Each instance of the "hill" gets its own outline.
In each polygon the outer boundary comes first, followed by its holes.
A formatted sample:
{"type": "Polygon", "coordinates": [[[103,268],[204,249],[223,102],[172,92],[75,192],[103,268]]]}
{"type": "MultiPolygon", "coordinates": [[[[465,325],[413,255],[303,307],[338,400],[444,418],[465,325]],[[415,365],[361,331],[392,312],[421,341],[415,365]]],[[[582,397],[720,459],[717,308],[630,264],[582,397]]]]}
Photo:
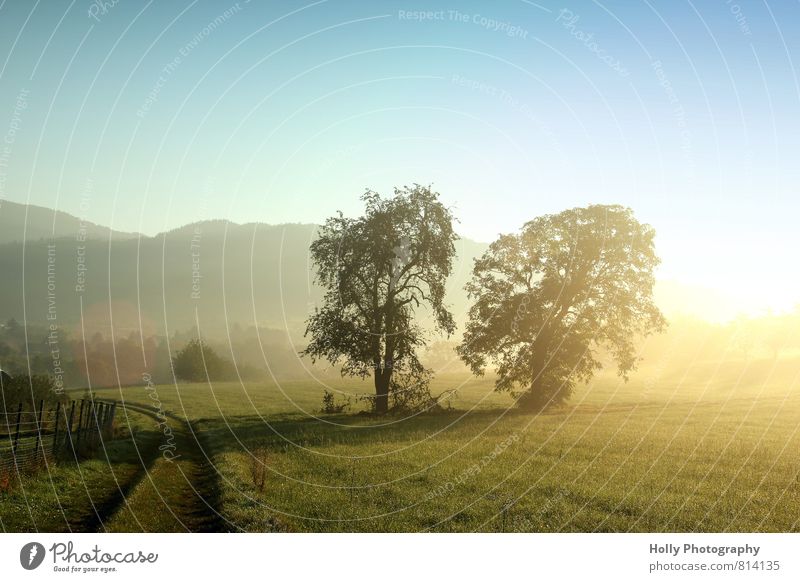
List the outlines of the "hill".
{"type": "Polygon", "coordinates": [[[141,236],[136,233],[130,233],[118,231],[86,221],[65,212],[32,205],[21,204],[3,200],[0,204],[0,244],[13,242],[36,241],[44,239],[78,237],[102,240],[128,240],[141,236]]]}

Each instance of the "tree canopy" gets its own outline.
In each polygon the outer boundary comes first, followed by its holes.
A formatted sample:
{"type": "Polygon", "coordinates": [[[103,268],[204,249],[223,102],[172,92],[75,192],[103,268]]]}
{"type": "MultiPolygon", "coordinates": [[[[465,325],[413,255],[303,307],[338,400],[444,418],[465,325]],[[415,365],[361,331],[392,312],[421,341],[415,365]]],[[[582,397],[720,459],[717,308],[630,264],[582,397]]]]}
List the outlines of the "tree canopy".
{"type": "Polygon", "coordinates": [[[429,331],[439,331],[449,335],[456,329],[453,317],[444,304],[445,282],[451,271],[457,237],[454,232],[452,213],[439,200],[439,194],[426,187],[417,185],[395,190],[393,197],[383,198],[376,192],[367,191],[362,197],[365,207],[363,216],[348,219],[340,213],[328,219],[309,249],[317,271],[317,280],[326,291],[322,304],[307,321],[306,335],[312,338],[303,353],[315,360],[321,358],[340,365],[342,374],[362,377],[373,376],[375,387],[374,409],[381,414],[391,408],[411,407],[427,396],[430,371],[425,369],[417,357],[417,349],[425,345],[429,331]],[[429,319],[420,322],[423,314],[429,319]]]}
{"type": "Polygon", "coordinates": [[[602,365],[598,352],[606,348],[616,363],[620,375],[626,379],[637,363],[635,347],[637,338],[663,329],[667,323],[653,301],[654,269],[659,263],[654,247],[654,228],[637,221],[630,209],[615,205],[591,205],[537,218],[525,224],[518,234],[502,235],[474,265],[473,277],[466,288],[474,302],[459,353],[475,374],[483,374],[488,364],[495,365],[498,376],[495,387],[501,391],[511,391],[525,408],[538,409],[564,402],[571,394],[576,383],[589,380],[602,365]]]}

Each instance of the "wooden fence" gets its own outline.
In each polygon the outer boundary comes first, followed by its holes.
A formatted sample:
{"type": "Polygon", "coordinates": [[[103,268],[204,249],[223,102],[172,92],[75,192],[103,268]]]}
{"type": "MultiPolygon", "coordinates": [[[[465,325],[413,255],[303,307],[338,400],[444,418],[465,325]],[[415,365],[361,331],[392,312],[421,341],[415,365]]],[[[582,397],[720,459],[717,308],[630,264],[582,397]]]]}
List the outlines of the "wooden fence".
{"type": "Polygon", "coordinates": [[[116,404],[83,399],[70,401],[65,404],[58,403],[46,409],[43,400],[32,410],[24,410],[23,405],[7,406],[5,412],[0,411],[0,473],[11,471],[17,472],[32,469],[57,459],[63,455],[74,458],[86,451],[92,450],[100,443],[112,437],[116,404]]]}

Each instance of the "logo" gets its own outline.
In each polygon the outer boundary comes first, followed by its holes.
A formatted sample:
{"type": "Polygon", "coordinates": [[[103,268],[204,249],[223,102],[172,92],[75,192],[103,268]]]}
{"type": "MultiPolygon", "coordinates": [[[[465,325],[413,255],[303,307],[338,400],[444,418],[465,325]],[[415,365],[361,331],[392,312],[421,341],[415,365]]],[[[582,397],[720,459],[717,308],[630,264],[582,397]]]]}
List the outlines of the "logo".
{"type": "Polygon", "coordinates": [[[23,568],[27,570],[33,570],[40,566],[45,557],[45,549],[42,544],[35,542],[30,542],[23,546],[20,552],[20,562],[23,568]]]}

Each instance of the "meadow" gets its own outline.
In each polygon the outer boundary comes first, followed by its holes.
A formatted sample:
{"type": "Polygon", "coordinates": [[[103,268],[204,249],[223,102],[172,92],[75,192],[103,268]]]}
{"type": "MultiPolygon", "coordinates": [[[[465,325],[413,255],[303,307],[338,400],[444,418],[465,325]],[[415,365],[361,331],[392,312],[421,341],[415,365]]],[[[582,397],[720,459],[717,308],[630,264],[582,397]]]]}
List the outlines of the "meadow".
{"type": "Polygon", "coordinates": [[[589,385],[579,388],[567,406],[535,415],[515,411],[508,395],[494,393],[492,377],[476,378],[463,374],[442,374],[433,382],[432,393],[458,388],[457,396],[439,411],[409,416],[374,417],[354,409],[342,414],[320,414],[323,388],[350,393],[369,391],[369,384],[348,380],[134,386],[97,390],[93,397],[126,402],[124,413],[117,417],[118,436],[92,458],[58,464],[7,485],[1,494],[0,522],[4,531],[306,531],[405,532],[784,531],[800,531],[800,393],[797,389],[798,358],[732,358],[696,359],[681,366],[662,358],[642,367],[626,384],[612,373],[599,374],[589,385]],[[158,408],[169,413],[170,436],[152,415],[158,408]]]}

